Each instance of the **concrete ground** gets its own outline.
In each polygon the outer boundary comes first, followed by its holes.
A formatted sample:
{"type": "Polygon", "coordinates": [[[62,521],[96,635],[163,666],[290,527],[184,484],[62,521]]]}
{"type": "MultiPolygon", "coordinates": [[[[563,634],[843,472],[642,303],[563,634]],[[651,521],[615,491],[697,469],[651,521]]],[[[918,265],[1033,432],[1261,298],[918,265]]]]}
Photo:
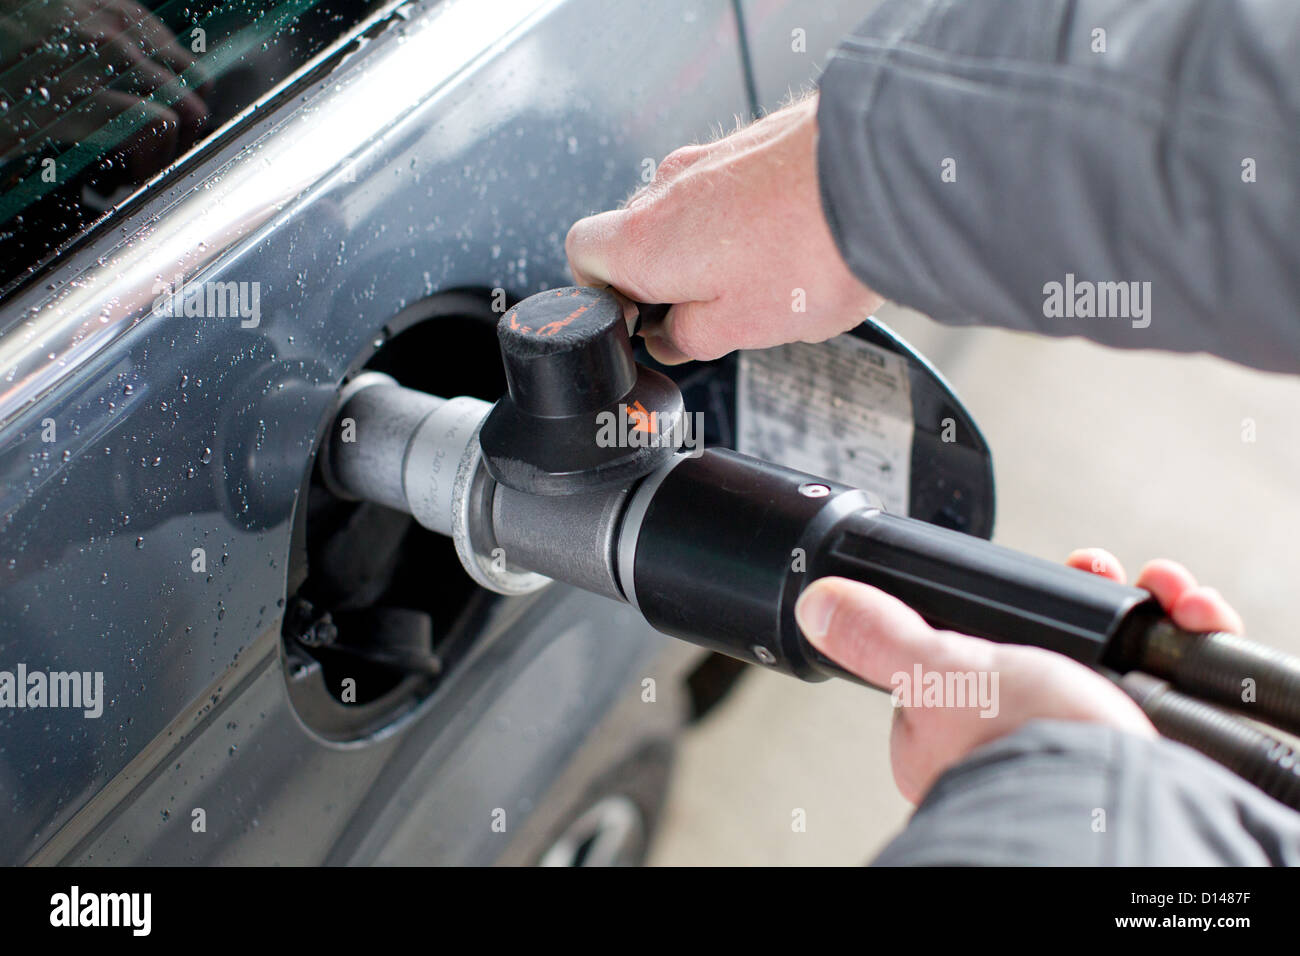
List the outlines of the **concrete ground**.
{"type": "MultiPolygon", "coordinates": [[[[931,359],[965,401],[992,446],[999,491],[995,541],[1056,560],[1077,546],[1101,545],[1117,553],[1132,575],[1149,558],[1163,556],[1183,561],[1201,581],[1219,588],[1243,615],[1250,636],[1300,654],[1300,628],[1284,615],[1300,574],[1300,512],[1294,501],[1300,470],[1300,380],[1260,373],[1214,359],[1105,349],[1079,340],[1053,340],[992,330],[948,329],[905,310],[886,308],[879,317],[931,359]]],[[[868,860],[905,822],[910,809],[891,783],[888,756],[889,700],[884,695],[834,681],[813,686],[754,669],[728,700],[686,737],[653,864],[856,864],[868,860]],[[791,821],[800,809],[806,817],[806,832],[794,832],[791,821]]]]}

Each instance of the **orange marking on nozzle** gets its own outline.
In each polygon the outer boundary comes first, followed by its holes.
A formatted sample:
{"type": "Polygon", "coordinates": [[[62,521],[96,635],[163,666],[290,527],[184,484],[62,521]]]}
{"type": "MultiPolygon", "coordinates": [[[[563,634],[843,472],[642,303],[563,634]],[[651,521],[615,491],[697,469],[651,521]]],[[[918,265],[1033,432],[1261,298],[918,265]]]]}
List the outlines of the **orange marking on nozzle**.
{"type": "Polygon", "coordinates": [[[556,334],[559,330],[568,325],[584,312],[588,310],[589,306],[585,305],[575,310],[563,319],[554,321],[543,326],[538,329],[536,334],[550,336],[556,334]]]}
{"type": "Polygon", "coordinates": [[[629,419],[633,424],[633,430],[651,433],[657,433],[657,413],[648,412],[639,400],[631,406],[624,406],[629,419]]]}

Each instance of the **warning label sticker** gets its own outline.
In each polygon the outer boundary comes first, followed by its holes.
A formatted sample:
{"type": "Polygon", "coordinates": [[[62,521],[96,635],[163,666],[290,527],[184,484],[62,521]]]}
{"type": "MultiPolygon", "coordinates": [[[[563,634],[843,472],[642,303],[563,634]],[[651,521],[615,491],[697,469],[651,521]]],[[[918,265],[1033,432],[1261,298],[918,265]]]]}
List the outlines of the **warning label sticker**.
{"type": "Polygon", "coordinates": [[[906,516],[909,497],[913,417],[907,365],[904,357],[846,334],[820,344],[796,343],[765,350],[741,352],[737,388],[737,449],[741,452],[877,493],[889,512],[906,516]]]}

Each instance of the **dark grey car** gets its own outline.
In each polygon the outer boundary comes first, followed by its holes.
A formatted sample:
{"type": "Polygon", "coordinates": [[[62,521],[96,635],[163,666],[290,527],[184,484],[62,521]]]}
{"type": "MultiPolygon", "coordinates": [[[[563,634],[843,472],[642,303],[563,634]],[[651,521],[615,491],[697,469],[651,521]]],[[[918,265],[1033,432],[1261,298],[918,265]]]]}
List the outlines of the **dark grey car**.
{"type": "Polygon", "coordinates": [[[557,584],[526,598],[501,598],[471,584],[450,546],[393,511],[331,497],[314,474],[314,456],[341,383],[366,366],[442,394],[494,398],[503,390],[492,326],[504,303],[568,280],[562,238],[576,217],[618,203],[670,149],[768,106],[814,75],[824,52],[871,4],[701,0],[619,5],[588,0],[450,0],[400,4],[311,0],[282,3],[27,3],[5,0],[0,96],[4,295],[0,303],[0,673],[0,817],[2,863],[442,863],[628,861],[643,853],[680,727],[725,688],[735,671],[652,632],[628,608],[557,584]],[[134,55],[116,72],[99,33],[80,28],[111,7],[134,55]]]}

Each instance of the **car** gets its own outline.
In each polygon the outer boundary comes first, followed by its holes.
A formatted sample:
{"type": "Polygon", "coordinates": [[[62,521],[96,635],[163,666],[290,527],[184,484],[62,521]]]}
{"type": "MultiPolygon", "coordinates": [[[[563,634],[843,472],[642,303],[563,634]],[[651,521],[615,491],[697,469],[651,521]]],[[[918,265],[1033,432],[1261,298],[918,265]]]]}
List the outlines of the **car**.
{"type": "Polygon", "coordinates": [[[726,693],[738,666],[656,634],[630,608],[560,584],[520,598],[481,589],[460,570],[452,545],[389,508],[343,499],[324,486],[314,462],[340,388],[362,370],[382,370],[408,386],[493,400],[505,389],[492,328],[508,303],[569,281],[562,240],[574,219],[621,202],[671,149],[777,105],[789,90],[814,80],[827,48],[868,10],[861,4],[783,0],[687,0],[615,5],[587,0],[308,0],[280,5],[207,0],[189,4],[4,4],[0,316],[0,862],[8,864],[588,864],[640,862],[653,834],[680,732],[726,693]]]}

